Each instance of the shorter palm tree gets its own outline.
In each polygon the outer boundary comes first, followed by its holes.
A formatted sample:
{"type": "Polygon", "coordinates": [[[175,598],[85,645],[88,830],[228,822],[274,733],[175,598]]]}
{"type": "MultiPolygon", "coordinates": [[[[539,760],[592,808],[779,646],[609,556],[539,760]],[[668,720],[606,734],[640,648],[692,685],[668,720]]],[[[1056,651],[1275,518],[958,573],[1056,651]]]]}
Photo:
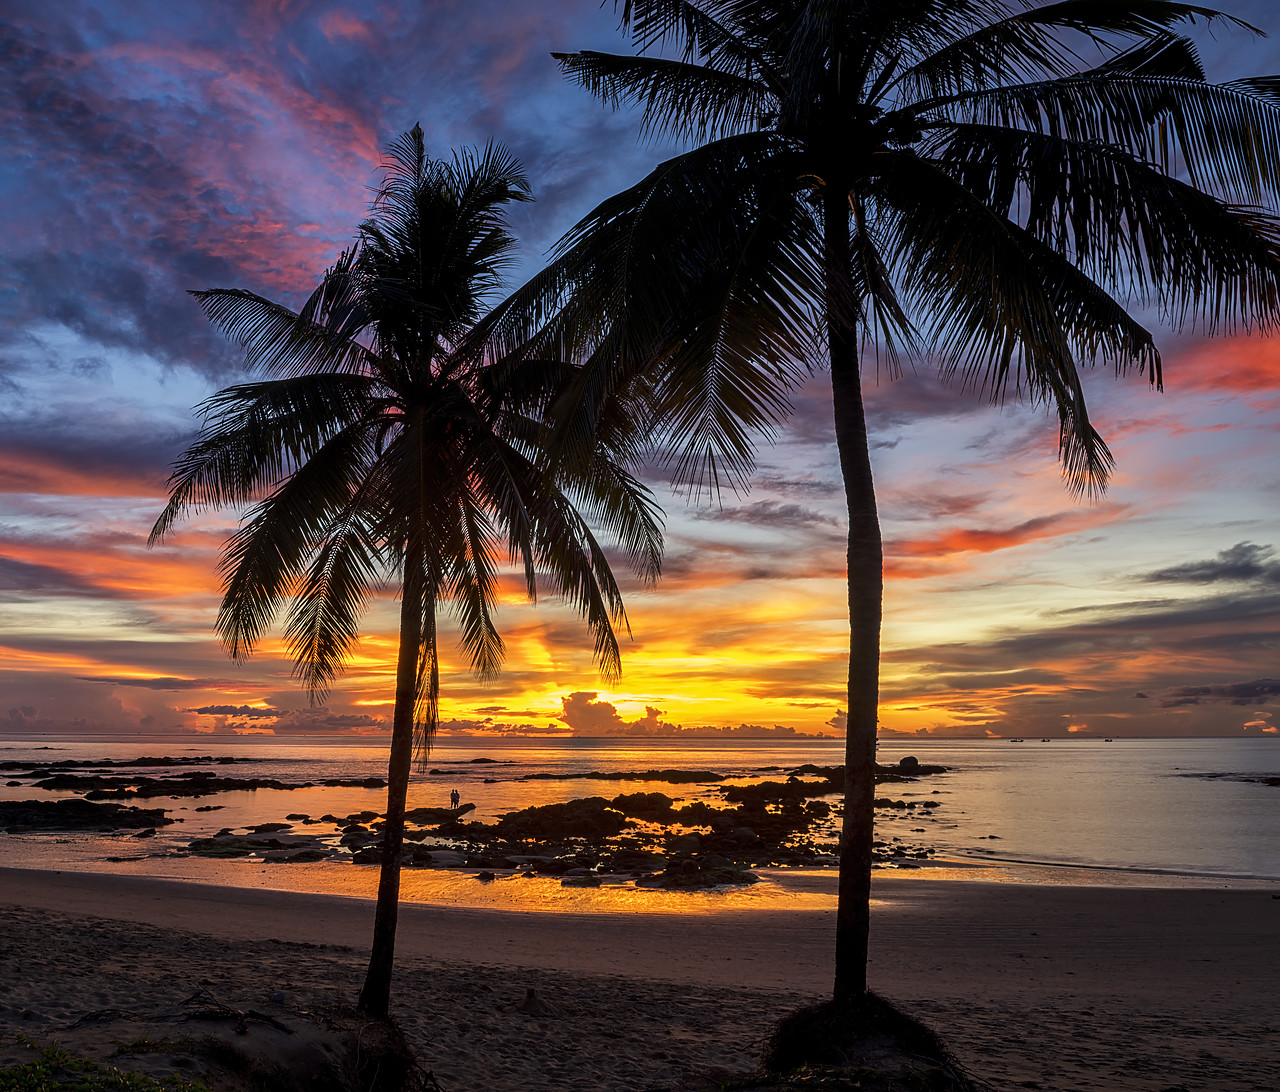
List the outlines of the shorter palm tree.
{"type": "Polygon", "coordinates": [[[225,592],[215,627],[233,659],[247,658],[280,609],[287,605],[284,634],[299,677],[315,701],[323,700],[356,642],[361,609],[381,587],[400,587],[399,645],[382,859],[371,960],[358,1007],[369,1016],[386,1017],[389,1002],[406,797],[415,744],[424,758],[438,723],[440,606],[453,610],[461,643],[476,673],[493,676],[505,653],[494,619],[503,564],[519,567],[531,601],[541,578],[585,616],[603,674],[614,677],[621,667],[614,625],[625,623],[622,599],[603,547],[586,520],[600,521],[644,578],[655,579],[662,549],[658,513],[647,490],[620,468],[633,454],[629,422],[617,419],[587,457],[552,467],[543,456],[542,413],[555,386],[570,380],[572,368],[560,362],[496,360],[483,340],[468,338],[514,249],[503,207],[530,197],[518,162],[496,145],[438,162],[427,157],[418,126],[389,148],[385,180],[357,236],[298,313],[245,290],[219,289],[193,293],[213,322],[244,349],[248,365],[273,377],[225,388],[203,405],[204,429],[174,467],[168,505],[151,532],[154,544],[185,514],[219,506],[250,506],[240,528],[226,543],[220,565],[225,592]]]}

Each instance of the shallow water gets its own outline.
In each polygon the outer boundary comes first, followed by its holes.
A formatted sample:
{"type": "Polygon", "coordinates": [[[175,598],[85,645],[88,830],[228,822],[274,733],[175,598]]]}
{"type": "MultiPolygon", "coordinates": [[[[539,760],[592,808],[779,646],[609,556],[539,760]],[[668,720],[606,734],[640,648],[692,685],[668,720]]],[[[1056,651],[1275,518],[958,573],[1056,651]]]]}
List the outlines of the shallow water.
{"type": "MultiPolygon", "coordinates": [[[[941,802],[931,814],[881,812],[878,836],[928,845],[959,865],[985,863],[988,868],[922,869],[919,874],[1076,883],[1184,883],[1280,881],[1280,788],[1239,779],[1280,774],[1280,740],[1002,741],[891,741],[881,745],[881,762],[892,762],[909,753],[952,770],[908,785],[884,786],[886,796],[941,802]]],[[[781,777],[765,768],[841,762],[840,741],[465,739],[438,742],[424,772],[413,775],[408,806],[445,806],[454,787],[486,822],[503,812],[583,796],[658,791],[683,801],[718,798],[712,786],[586,779],[565,781],[523,780],[528,774],[702,768],[743,780],[781,777]]],[[[260,861],[181,860],[148,856],[218,829],[279,820],[291,813],[342,815],[383,808],[386,790],[320,787],[228,792],[209,797],[126,802],[167,809],[180,821],[147,840],[91,835],[0,835],[0,865],[111,871],[362,896],[372,894],[376,870],[337,862],[264,866],[260,861]],[[106,856],[136,857],[131,861],[106,862],[106,856]]],[[[485,886],[464,873],[430,870],[406,872],[406,899],[450,905],[629,910],[716,907],[825,907],[831,902],[831,878],[765,870],[765,884],[710,896],[636,891],[632,888],[562,889],[554,879],[504,880],[485,886]]],[[[144,755],[232,755],[249,761],[213,768],[218,774],[294,781],[384,776],[386,742],[312,741],[304,745],[273,740],[89,742],[47,739],[0,743],[0,760],[127,759],[144,755]]],[[[0,787],[0,799],[63,796],[23,786],[0,787]]],[[[152,777],[174,772],[171,768],[139,771],[152,777]]]]}

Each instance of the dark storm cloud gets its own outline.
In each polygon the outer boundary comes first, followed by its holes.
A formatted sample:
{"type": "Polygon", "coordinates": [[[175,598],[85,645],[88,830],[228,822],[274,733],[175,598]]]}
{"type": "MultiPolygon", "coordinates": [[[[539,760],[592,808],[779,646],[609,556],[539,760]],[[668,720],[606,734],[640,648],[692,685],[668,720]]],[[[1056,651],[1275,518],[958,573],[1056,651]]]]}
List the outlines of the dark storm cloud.
{"type": "Polygon", "coordinates": [[[255,6],[224,0],[195,5],[152,3],[93,5],[73,0],[55,5],[19,2],[20,15],[0,25],[0,139],[8,155],[0,182],[6,243],[0,295],[12,323],[60,323],[103,345],[130,347],[222,377],[238,357],[202,318],[186,289],[240,285],[296,303],[352,235],[367,205],[380,151],[389,139],[421,120],[433,155],[497,138],[522,158],[540,203],[516,212],[529,248],[520,272],[536,270],[545,248],[594,203],[639,177],[659,154],[636,144],[633,118],[605,109],[562,79],[550,50],[619,46],[611,16],[577,3],[518,5],[492,0],[456,5],[255,6]]]}
{"type": "Polygon", "coordinates": [[[235,680],[212,678],[203,678],[189,679],[172,677],[164,678],[142,678],[123,676],[78,676],[80,681],[146,689],[161,691],[181,691],[214,689],[236,685],[235,680]]]}
{"type": "Polygon", "coordinates": [[[1250,681],[1222,684],[1183,686],[1170,689],[1168,698],[1160,699],[1161,708],[1170,708],[1208,703],[1222,703],[1242,707],[1263,704],[1280,695],[1280,679],[1259,679],[1250,681]]]}
{"type": "Polygon", "coordinates": [[[925,418],[954,418],[987,411],[992,401],[971,390],[963,389],[959,384],[946,382],[936,375],[931,365],[922,362],[918,371],[910,371],[896,378],[885,376],[866,392],[868,428],[876,435],[925,418]]]}
{"type": "Polygon", "coordinates": [[[917,664],[918,674],[936,677],[940,685],[977,690],[1000,684],[998,680],[1027,681],[1033,676],[1019,677],[1019,673],[1033,671],[1062,672],[1062,679],[1071,678],[1081,660],[1104,658],[1116,661],[1160,652],[1172,661],[1185,656],[1238,656],[1245,671],[1250,660],[1259,664],[1273,659],[1280,650],[1280,595],[1227,597],[1156,604],[1145,610],[1140,605],[1119,616],[1104,608],[1093,618],[985,642],[965,642],[885,652],[885,661],[917,664]]]}
{"type": "Polygon", "coordinates": [[[0,492],[50,494],[164,496],[164,486],[173,463],[194,433],[143,434],[125,427],[85,429],[84,422],[56,418],[21,421],[7,427],[0,441],[0,492]]]}
{"type": "Polygon", "coordinates": [[[268,707],[264,708],[246,705],[210,705],[185,710],[189,712],[202,715],[223,716],[237,716],[249,719],[276,718],[282,716],[282,710],[268,707]]]}
{"type": "Polygon", "coordinates": [[[795,503],[784,503],[768,500],[730,508],[698,508],[693,514],[696,520],[742,523],[764,527],[787,529],[802,529],[816,527],[839,527],[839,521],[832,517],[795,503]]]}
{"type": "Polygon", "coordinates": [[[1280,561],[1274,558],[1275,548],[1244,541],[1220,552],[1212,560],[1187,563],[1145,573],[1141,579],[1153,583],[1182,583],[1205,584],[1250,582],[1270,586],[1280,586],[1280,561]]]}
{"type": "Polygon", "coordinates": [[[755,488],[788,496],[809,496],[824,497],[843,494],[843,485],[835,481],[810,477],[800,478],[785,478],[776,476],[762,475],[756,477],[752,483],[755,488]]]}
{"type": "Polygon", "coordinates": [[[974,515],[990,498],[988,494],[933,491],[902,492],[890,490],[885,492],[880,501],[881,513],[886,520],[903,521],[931,521],[974,515]]]}
{"type": "Polygon", "coordinates": [[[380,728],[386,725],[388,719],[367,714],[350,714],[333,712],[326,705],[321,707],[297,709],[281,712],[271,727],[276,734],[311,734],[342,733],[380,728]]]}
{"type": "Polygon", "coordinates": [[[218,143],[217,125],[204,124],[189,104],[165,104],[173,113],[160,119],[154,105],[114,96],[108,62],[94,58],[89,46],[64,24],[41,28],[34,22],[0,28],[0,139],[11,153],[7,191],[21,203],[6,219],[8,252],[0,290],[11,303],[11,322],[58,322],[102,344],[141,348],[162,358],[225,362],[231,357],[181,289],[232,279],[234,267],[229,258],[209,255],[208,242],[226,231],[217,213],[217,195],[194,173],[181,137],[184,130],[218,143]]]}
{"type": "Polygon", "coordinates": [[[16,598],[26,598],[32,596],[78,596],[99,597],[101,593],[98,586],[73,574],[54,567],[0,556],[0,601],[12,601],[16,598]]]}

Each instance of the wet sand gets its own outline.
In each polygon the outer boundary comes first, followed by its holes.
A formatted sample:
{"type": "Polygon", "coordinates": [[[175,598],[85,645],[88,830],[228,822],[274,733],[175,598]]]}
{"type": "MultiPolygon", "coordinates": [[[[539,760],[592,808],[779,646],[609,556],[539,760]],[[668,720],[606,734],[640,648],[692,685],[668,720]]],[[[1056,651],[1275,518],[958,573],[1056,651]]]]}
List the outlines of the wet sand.
{"type": "MultiPolygon", "coordinates": [[[[871,984],[935,1025],[971,1070],[993,1087],[1158,1092],[1174,1089],[1269,1090],[1280,1088],[1280,1022],[1275,1003],[1280,957],[1280,901],[1271,890],[1194,890],[1026,885],[886,877],[876,879],[871,984]]],[[[776,1017],[827,989],[833,915],[829,911],[743,910],[702,914],[550,914],[411,906],[401,909],[396,1014],[445,1091],[675,1088],[701,1073],[750,1070],[758,1043],[776,1017]],[[515,1010],[528,987],[562,1010],[562,1017],[533,1018],[515,1010]]],[[[202,980],[219,996],[260,1007],[283,991],[291,1004],[354,997],[362,976],[373,905],[362,899],[209,886],[135,877],[0,868],[0,1030],[49,1039],[87,1034],[59,1031],[87,1012],[112,1008],[135,1013],[178,1003],[202,980]]],[[[109,1047],[111,1028],[94,1032],[109,1047]]]]}

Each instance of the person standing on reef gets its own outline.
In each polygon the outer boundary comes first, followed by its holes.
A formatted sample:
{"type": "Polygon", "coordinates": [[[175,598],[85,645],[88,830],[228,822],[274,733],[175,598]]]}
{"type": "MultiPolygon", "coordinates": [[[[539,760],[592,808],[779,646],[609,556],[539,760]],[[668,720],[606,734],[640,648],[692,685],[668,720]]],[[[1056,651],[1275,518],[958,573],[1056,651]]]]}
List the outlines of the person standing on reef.
{"type": "Polygon", "coordinates": [[[460,793],[455,789],[450,792],[450,807],[455,810],[459,807],[460,801],[460,793]]]}

